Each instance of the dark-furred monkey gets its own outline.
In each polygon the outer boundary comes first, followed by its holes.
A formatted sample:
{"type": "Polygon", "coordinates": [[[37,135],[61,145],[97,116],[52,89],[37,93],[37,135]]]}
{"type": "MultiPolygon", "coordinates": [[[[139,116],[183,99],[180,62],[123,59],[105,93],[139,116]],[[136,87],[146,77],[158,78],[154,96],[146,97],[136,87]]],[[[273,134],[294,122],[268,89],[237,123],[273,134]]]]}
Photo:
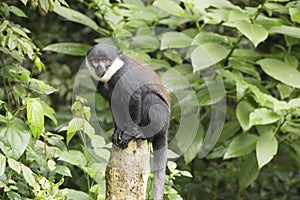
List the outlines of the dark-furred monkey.
{"type": "Polygon", "coordinates": [[[123,148],[127,147],[129,140],[134,139],[146,139],[152,142],[154,155],[154,199],[159,200],[163,199],[165,173],[167,157],[167,130],[169,125],[170,113],[170,101],[169,96],[165,88],[162,84],[158,76],[154,71],[151,66],[143,62],[124,55],[115,46],[106,44],[97,44],[88,50],[85,63],[101,95],[110,102],[115,127],[112,139],[113,143],[116,147],[123,148]]]}

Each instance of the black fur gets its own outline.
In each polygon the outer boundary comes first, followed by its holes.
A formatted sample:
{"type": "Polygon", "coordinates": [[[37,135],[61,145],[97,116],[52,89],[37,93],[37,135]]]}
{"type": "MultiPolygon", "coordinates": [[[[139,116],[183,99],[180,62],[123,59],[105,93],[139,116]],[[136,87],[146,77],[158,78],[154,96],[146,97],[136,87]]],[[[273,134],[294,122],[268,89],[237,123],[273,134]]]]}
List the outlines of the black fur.
{"type": "Polygon", "coordinates": [[[117,49],[110,45],[102,45],[101,44],[93,47],[88,53],[87,58],[89,62],[91,58],[99,56],[105,56],[113,60],[117,55],[124,61],[124,66],[116,72],[108,82],[104,83],[95,81],[98,90],[102,96],[110,102],[115,128],[113,136],[113,144],[120,148],[125,148],[130,140],[141,138],[152,141],[154,153],[154,168],[155,178],[154,199],[159,200],[163,199],[164,181],[167,157],[167,130],[169,125],[170,111],[170,106],[169,97],[165,89],[162,85],[157,75],[149,65],[125,56],[121,55],[117,49]]]}

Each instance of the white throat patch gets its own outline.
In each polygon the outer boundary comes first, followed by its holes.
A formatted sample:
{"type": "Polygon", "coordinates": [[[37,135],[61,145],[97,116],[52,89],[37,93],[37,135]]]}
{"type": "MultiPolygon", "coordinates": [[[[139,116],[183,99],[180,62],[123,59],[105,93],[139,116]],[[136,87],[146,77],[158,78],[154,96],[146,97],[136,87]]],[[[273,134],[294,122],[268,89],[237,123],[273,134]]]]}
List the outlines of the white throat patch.
{"type": "Polygon", "coordinates": [[[111,66],[107,68],[106,72],[105,73],[102,77],[98,77],[95,71],[94,67],[92,67],[88,61],[88,59],[85,60],[86,64],[87,67],[91,74],[94,79],[100,81],[104,83],[107,83],[111,78],[120,68],[124,66],[124,61],[122,61],[118,56],[113,62],[111,66]]]}

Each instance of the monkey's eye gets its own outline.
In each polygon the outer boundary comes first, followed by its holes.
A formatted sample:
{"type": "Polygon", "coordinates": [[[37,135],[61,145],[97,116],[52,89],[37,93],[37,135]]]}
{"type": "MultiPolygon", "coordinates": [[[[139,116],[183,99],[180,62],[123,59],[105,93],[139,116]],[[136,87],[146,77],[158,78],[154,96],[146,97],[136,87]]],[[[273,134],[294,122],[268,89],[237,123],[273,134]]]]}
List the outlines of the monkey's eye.
{"type": "Polygon", "coordinates": [[[100,62],[104,64],[106,68],[110,66],[111,64],[111,60],[109,58],[103,57],[104,58],[100,58],[100,62]]]}
{"type": "Polygon", "coordinates": [[[90,62],[92,62],[93,66],[96,66],[94,67],[98,66],[99,62],[99,59],[94,59],[90,62]]]}

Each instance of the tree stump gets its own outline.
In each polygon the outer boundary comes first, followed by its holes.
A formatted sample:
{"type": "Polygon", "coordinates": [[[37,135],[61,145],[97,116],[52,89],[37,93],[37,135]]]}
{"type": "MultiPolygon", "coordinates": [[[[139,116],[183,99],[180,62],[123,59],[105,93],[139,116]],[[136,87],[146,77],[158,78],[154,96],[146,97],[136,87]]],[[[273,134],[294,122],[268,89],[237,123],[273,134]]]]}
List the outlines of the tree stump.
{"type": "Polygon", "coordinates": [[[105,179],[106,177],[106,200],[145,200],[146,196],[146,192],[148,176],[150,171],[150,143],[147,142],[147,140],[141,140],[139,141],[131,140],[128,144],[127,148],[119,150],[114,147],[112,148],[111,153],[109,164],[107,165],[105,179]]]}

